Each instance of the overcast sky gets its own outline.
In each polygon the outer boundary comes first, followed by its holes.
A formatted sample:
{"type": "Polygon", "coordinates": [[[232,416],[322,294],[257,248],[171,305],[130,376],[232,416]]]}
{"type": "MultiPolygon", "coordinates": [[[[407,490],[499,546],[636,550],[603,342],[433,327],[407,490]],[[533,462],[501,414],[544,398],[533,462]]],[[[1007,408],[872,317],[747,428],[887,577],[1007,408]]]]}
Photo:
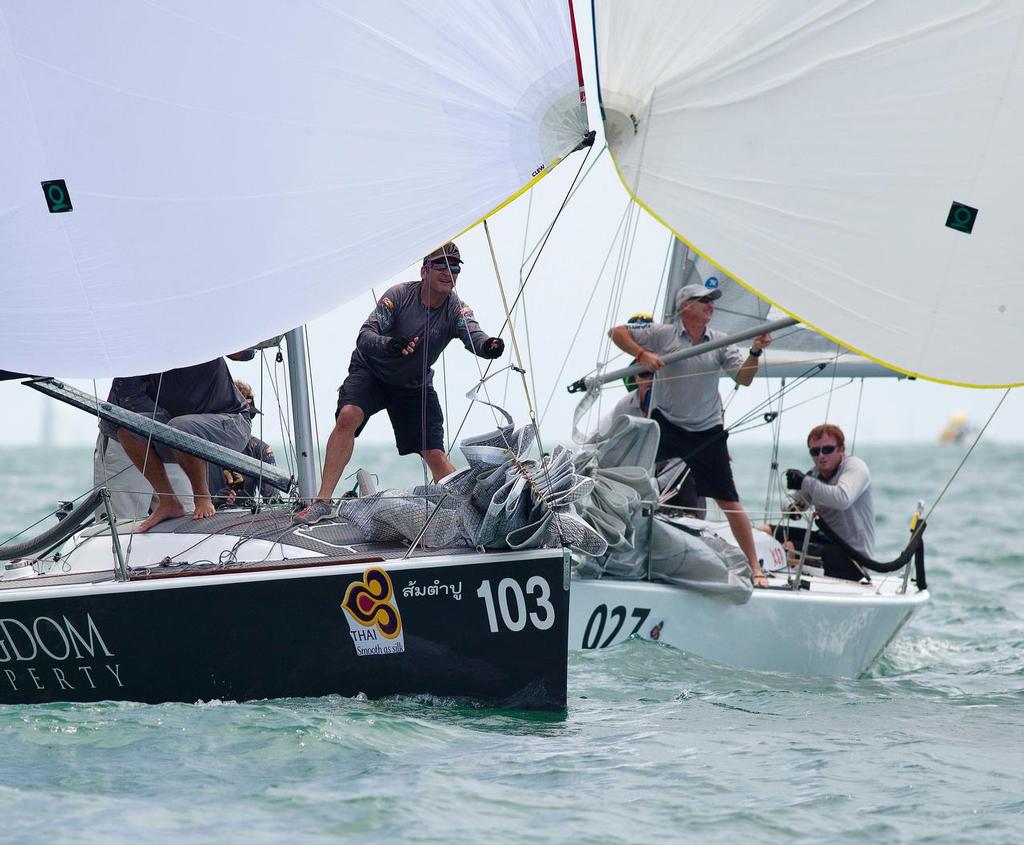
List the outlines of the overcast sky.
{"type": "MultiPolygon", "coordinates": [[[[615,237],[630,203],[607,154],[602,156],[560,218],[525,290],[527,328],[520,306],[516,333],[534,405],[542,416],[542,436],[549,441],[569,441],[575,397],[566,393],[565,385],[592,370],[606,356],[606,330],[637,311],[653,309],[671,234],[642,211],[631,219],[637,224],[628,237],[615,237]],[[625,281],[618,297],[612,290],[625,281]]],[[[921,381],[869,380],[865,384],[815,379],[787,397],[781,438],[800,442],[810,426],[829,418],[864,442],[934,442],[951,414],[963,410],[974,425],[984,424],[1003,391],[956,388],[921,381]]],[[[533,248],[554,215],[584,157],[578,152],[526,194],[491,218],[490,226],[499,269],[510,304],[518,288],[523,253],[533,248]]],[[[332,425],[337,389],[345,375],[358,328],[374,305],[370,291],[307,326],[319,433],[324,442],[332,425]]],[[[50,434],[57,445],[89,444],[95,439],[95,418],[47,399],[16,382],[0,383],[0,445],[41,443],[50,434]]],[[[466,265],[456,290],[474,309],[483,330],[496,334],[505,314],[482,225],[457,239],[466,265]]],[[[473,357],[454,341],[436,367],[435,384],[445,406],[450,437],[469,406],[464,394],[475,385],[486,362],[473,357]]],[[[281,416],[271,385],[275,372],[283,385],[287,379],[270,357],[269,371],[256,362],[230,365],[236,376],[252,383],[263,411],[263,439],[283,442],[281,416]]],[[[488,396],[508,408],[520,424],[527,421],[527,404],[520,378],[505,372],[488,382],[488,396]]],[[[1017,442],[1023,437],[1024,401],[1016,390],[1007,399],[985,438],[1017,442]]],[[[779,385],[761,378],[739,392],[729,407],[727,423],[761,402],[779,385]]],[[[474,406],[463,434],[493,428],[494,416],[487,407],[474,406]]],[[[383,413],[370,422],[362,438],[389,443],[392,431],[383,413]]],[[[105,397],[110,381],[70,383],[105,397]]],[[[373,255],[353,260],[351,273],[372,273],[373,255]]],[[[771,439],[770,429],[764,426],[738,436],[754,441],[771,439]]],[[[388,283],[418,278],[418,259],[411,266],[388,283]]],[[[605,409],[623,393],[615,385],[602,395],[605,409]]],[[[589,91],[594,91],[588,51],[584,53],[589,91]]],[[[962,343],[978,341],[974,328],[966,326],[962,343]]],[[[499,365],[508,364],[514,348],[509,343],[499,365]]],[[[591,96],[591,126],[599,124],[591,96]]],[[[727,256],[714,257],[728,267],[727,256]]],[[[620,356],[615,365],[629,363],[620,356]]],[[[723,381],[723,394],[731,383],[723,381]]]]}

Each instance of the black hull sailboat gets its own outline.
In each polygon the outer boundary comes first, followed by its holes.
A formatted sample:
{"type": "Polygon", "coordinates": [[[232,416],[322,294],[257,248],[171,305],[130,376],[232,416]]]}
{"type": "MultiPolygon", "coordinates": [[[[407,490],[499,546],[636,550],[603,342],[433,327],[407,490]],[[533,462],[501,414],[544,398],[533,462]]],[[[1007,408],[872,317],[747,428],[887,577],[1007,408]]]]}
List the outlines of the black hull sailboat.
{"type": "Polygon", "coordinates": [[[335,695],[378,697],[415,694],[494,707],[556,711],[565,710],[569,591],[566,562],[558,549],[503,555],[471,552],[405,560],[382,556],[328,557],[207,569],[186,565],[131,570],[126,581],[94,572],[0,581],[0,704],[116,700],[156,703],[335,695]]]}

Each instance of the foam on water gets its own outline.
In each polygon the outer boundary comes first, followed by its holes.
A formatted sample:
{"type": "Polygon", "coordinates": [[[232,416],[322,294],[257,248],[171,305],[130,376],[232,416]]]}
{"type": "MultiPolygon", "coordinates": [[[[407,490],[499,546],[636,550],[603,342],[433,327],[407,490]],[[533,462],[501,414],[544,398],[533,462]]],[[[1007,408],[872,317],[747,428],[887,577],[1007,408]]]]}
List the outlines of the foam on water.
{"type": "MultiPolygon", "coordinates": [[[[118,703],[1,707],[0,841],[129,842],[334,842],[344,838],[397,841],[618,842],[681,840],[708,842],[1005,842],[1019,839],[1024,769],[1024,548],[1006,494],[1023,477],[1024,449],[982,445],[931,521],[927,538],[931,602],[912,620],[866,679],[824,680],[734,670],[643,641],[570,656],[570,707],[566,717],[494,711],[426,697],[372,701],[338,698],[152,706],[118,703]]],[[[879,545],[885,552],[899,548],[914,501],[936,495],[961,453],[916,446],[861,449],[876,478],[876,507],[890,514],[880,525],[879,545]]],[[[86,450],[36,454],[0,450],[0,472],[9,505],[0,518],[0,535],[7,537],[56,502],[87,489],[90,472],[86,450]]],[[[763,501],[760,449],[733,449],[740,491],[746,502],[763,501]]],[[[782,455],[782,465],[801,465],[802,455],[782,455]]]]}

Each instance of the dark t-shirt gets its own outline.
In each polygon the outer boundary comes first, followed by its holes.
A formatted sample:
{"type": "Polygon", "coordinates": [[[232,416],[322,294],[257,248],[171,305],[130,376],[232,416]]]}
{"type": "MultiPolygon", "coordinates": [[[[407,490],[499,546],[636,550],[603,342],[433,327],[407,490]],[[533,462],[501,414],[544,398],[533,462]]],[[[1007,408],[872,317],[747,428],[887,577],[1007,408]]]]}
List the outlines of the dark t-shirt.
{"type": "Polygon", "coordinates": [[[220,358],[202,364],[170,370],[159,374],[114,379],[108,401],[137,413],[151,414],[156,406],[164,410],[171,418],[189,414],[240,413],[246,410],[246,402],[235,386],[225,361],[220,358]]]}
{"type": "Polygon", "coordinates": [[[431,368],[451,340],[459,338],[469,351],[478,354],[489,337],[476,322],[472,309],[453,292],[441,306],[431,309],[421,303],[419,295],[420,281],[412,281],[393,286],[384,293],[374,310],[361,327],[352,361],[367,367],[378,378],[387,384],[416,388],[432,382],[433,372],[431,368]],[[393,337],[420,338],[413,355],[391,357],[386,354],[387,345],[393,337]]]}

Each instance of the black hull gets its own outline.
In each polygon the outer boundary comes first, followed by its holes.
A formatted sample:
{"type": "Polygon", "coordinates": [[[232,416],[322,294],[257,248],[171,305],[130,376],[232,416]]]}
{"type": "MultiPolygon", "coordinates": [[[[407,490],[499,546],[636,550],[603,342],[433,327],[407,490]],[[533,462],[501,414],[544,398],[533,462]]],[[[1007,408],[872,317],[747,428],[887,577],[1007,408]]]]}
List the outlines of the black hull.
{"type": "Polygon", "coordinates": [[[424,694],[489,706],[558,711],[565,710],[569,591],[561,550],[552,550],[548,556],[474,556],[469,560],[386,562],[236,575],[216,574],[96,585],[71,591],[55,586],[0,591],[0,704],[20,704],[61,701],[125,700],[152,703],[366,694],[369,698],[424,694]]]}

